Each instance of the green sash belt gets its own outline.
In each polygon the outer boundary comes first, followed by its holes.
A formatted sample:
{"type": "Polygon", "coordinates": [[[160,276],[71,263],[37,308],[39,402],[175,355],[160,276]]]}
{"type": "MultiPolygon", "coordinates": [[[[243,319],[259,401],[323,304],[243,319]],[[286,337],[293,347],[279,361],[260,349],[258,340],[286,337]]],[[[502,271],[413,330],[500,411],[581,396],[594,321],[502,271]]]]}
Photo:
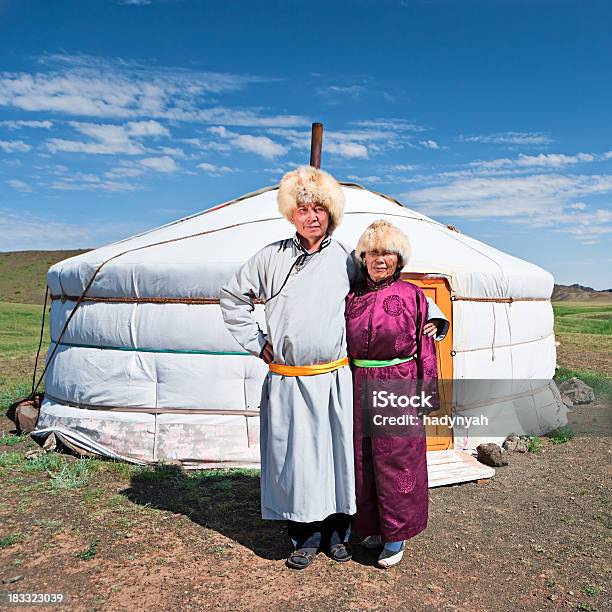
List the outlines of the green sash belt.
{"type": "Polygon", "coordinates": [[[352,359],[351,362],[355,366],[363,368],[376,368],[396,365],[410,361],[416,358],[416,354],[405,358],[397,358],[389,360],[381,360],[359,359],[352,359]]]}

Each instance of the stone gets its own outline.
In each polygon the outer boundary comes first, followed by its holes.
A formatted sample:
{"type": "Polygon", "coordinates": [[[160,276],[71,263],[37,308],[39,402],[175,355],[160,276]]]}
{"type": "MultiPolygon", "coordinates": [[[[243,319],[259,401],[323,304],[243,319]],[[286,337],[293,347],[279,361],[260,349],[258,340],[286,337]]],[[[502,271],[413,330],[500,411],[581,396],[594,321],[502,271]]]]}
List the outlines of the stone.
{"type": "Polygon", "coordinates": [[[594,401],[595,397],[593,389],[585,383],[576,377],[573,377],[561,383],[558,387],[561,394],[567,396],[575,404],[586,404],[594,401]]]}
{"type": "Polygon", "coordinates": [[[505,440],[503,444],[503,448],[508,451],[513,452],[525,453],[528,452],[528,440],[522,437],[512,435],[505,440]]]}
{"type": "Polygon", "coordinates": [[[23,402],[15,408],[15,422],[18,434],[31,433],[35,429],[39,414],[39,408],[31,402],[23,402]]]}
{"type": "Polygon", "coordinates": [[[476,448],[478,461],[486,465],[493,467],[500,467],[508,464],[507,456],[507,452],[498,445],[494,443],[483,443],[476,448]]]}

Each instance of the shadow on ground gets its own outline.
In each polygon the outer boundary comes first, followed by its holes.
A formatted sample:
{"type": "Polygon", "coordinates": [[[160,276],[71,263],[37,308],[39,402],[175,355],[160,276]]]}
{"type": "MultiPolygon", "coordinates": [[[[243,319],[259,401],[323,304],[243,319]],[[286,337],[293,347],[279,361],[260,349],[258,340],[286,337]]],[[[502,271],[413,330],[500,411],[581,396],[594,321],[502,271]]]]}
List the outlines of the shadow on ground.
{"type": "MultiPolygon", "coordinates": [[[[185,472],[178,466],[163,465],[152,470],[142,471],[131,477],[130,487],[121,492],[132,502],[184,515],[197,524],[216,531],[248,548],[260,557],[269,560],[285,559],[291,550],[284,521],[269,521],[261,519],[260,508],[260,482],[258,473],[254,471],[220,472],[185,472]]],[[[353,545],[353,560],[363,565],[374,566],[378,552],[364,549],[358,545],[353,545]]]]}
{"type": "Polygon", "coordinates": [[[133,476],[129,488],[121,493],[133,502],[185,515],[193,522],[206,528],[214,530],[250,549],[263,559],[284,559],[288,554],[290,549],[285,522],[261,520],[260,510],[259,477],[255,470],[251,473],[245,471],[225,473],[203,472],[187,473],[177,466],[162,466],[150,471],[143,471],[133,476]]]}

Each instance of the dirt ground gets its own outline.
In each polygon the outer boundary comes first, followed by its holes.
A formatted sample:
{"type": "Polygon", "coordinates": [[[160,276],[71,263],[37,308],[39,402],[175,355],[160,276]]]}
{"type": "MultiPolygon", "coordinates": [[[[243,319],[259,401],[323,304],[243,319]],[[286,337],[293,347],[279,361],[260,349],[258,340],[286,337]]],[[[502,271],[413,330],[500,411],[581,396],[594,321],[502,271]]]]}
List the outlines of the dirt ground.
{"type": "MultiPolygon", "coordinates": [[[[0,548],[0,593],[63,593],[66,602],[55,609],[78,610],[274,610],[472,610],[610,610],[610,475],[611,438],[581,433],[574,440],[558,445],[545,438],[539,453],[510,454],[510,465],[497,469],[496,476],[485,484],[469,483],[430,490],[429,528],[408,543],[403,563],[387,571],[375,568],[376,554],[354,545],[354,562],[338,564],[321,554],[306,571],[291,571],[283,564],[289,549],[284,523],[262,521],[259,514],[259,481],[256,475],[243,473],[222,478],[194,479],[177,469],[158,473],[129,474],[104,461],[87,485],[73,490],[54,490],[48,487],[48,475],[5,467],[1,479],[3,489],[0,504],[0,539],[12,533],[22,533],[17,541],[0,548]]],[[[609,426],[610,406],[601,401],[575,410],[569,417],[575,432],[584,432],[609,426]]],[[[12,425],[3,416],[0,430],[6,432],[12,425]]],[[[0,609],[11,609],[7,602],[0,599],[0,609]]]]}

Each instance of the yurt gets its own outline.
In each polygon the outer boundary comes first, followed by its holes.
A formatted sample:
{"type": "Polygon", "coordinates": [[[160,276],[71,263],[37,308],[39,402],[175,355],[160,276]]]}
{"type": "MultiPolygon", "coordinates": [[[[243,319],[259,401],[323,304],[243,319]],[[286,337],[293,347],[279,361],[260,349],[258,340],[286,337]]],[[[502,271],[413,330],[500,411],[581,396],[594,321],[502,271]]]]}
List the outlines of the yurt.
{"type": "MultiPolygon", "coordinates": [[[[140,463],[180,461],[185,467],[258,466],[258,408],[266,364],[245,352],[224,327],[218,299],[220,287],[249,257],[266,244],[293,235],[293,227],[278,213],[275,186],[241,197],[161,227],[63,261],[49,268],[51,346],[45,376],[45,394],[34,436],[43,438],[51,433],[77,451],[140,463]]],[[[342,183],[347,203],[343,222],[333,238],[353,246],[366,226],[378,218],[388,219],[409,236],[413,254],[402,274],[405,280],[419,284],[444,312],[451,324],[446,338],[437,344],[440,377],[457,385],[457,391],[446,391],[444,412],[457,414],[488,413],[495,421],[495,428],[427,426],[431,485],[489,477],[493,470],[476,462],[470,452],[482,441],[502,442],[509,433],[544,433],[566,422],[566,410],[552,381],[556,358],[551,302],[553,277],[541,268],[509,255],[408,208],[393,199],[355,184],[342,183]],[[520,381],[521,390],[510,385],[506,394],[490,390],[496,381],[520,381]],[[476,379],[485,384],[467,390],[458,382],[476,379]]],[[[265,331],[264,304],[255,304],[255,315],[265,331]]]]}

